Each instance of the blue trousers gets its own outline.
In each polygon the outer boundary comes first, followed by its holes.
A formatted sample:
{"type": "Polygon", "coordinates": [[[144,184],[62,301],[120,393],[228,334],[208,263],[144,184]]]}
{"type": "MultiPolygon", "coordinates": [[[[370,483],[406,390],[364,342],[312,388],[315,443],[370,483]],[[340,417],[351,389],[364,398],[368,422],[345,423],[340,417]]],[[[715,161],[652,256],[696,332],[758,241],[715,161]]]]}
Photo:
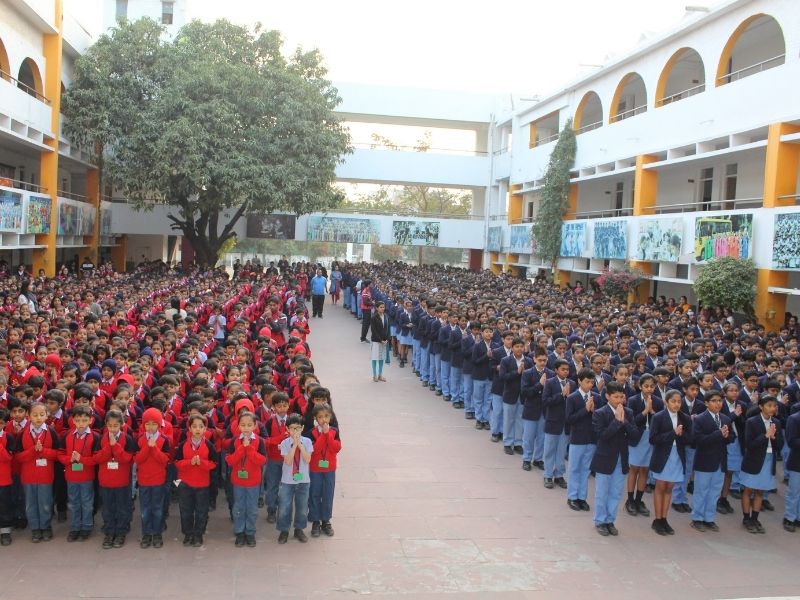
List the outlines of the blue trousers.
{"type": "Polygon", "coordinates": [[[277,511],[278,507],[278,498],[280,482],[282,474],[282,461],[268,460],[266,464],[266,490],[265,501],[268,511],[277,511]]]}
{"type": "Polygon", "coordinates": [[[539,461],[543,460],[544,448],[544,419],[540,417],[538,420],[530,420],[522,419],[523,427],[522,441],[523,451],[523,461],[539,461]]]}
{"type": "Polygon", "coordinates": [[[309,483],[301,483],[291,484],[281,483],[278,495],[279,501],[277,519],[277,530],[282,532],[284,531],[288,532],[292,526],[296,529],[303,529],[307,526],[309,505],[309,483]]]}
{"type": "Polygon", "coordinates": [[[440,388],[444,396],[451,396],[450,377],[451,366],[449,361],[442,360],[440,354],[438,368],[439,374],[440,388]]]}
{"type": "Polygon", "coordinates": [[[490,422],[490,429],[492,434],[503,434],[503,413],[504,407],[501,395],[492,393],[490,392],[491,411],[490,422]]]}
{"type": "Polygon", "coordinates": [[[567,438],[565,434],[552,434],[544,433],[544,478],[552,478],[563,477],[565,473],[564,461],[567,443],[567,438]]]}
{"type": "Polygon", "coordinates": [[[310,482],[308,518],[313,522],[326,522],[331,521],[334,496],[335,484],[335,471],[327,472],[310,472],[310,482]]]}
{"type": "Polygon", "coordinates": [[[785,500],[785,509],[784,518],[791,521],[800,520],[800,472],[792,471],[787,471],[789,479],[785,500]]]}
{"type": "Polygon", "coordinates": [[[53,495],[52,484],[23,484],[25,496],[25,511],[29,526],[31,530],[42,530],[51,528],[51,523],[53,507],[53,495]]]}
{"type": "Polygon", "coordinates": [[[588,482],[590,474],[590,467],[596,446],[593,444],[570,444],[568,450],[569,454],[567,488],[567,495],[569,500],[585,500],[588,496],[588,482]]]}
{"type": "Polygon", "coordinates": [[[67,482],[68,508],[71,516],[70,521],[70,531],[91,531],[93,527],[94,485],[93,481],[86,482],[67,482]]]}
{"type": "Polygon", "coordinates": [[[707,472],[695,471],[694,476],[694,488],[691,517],[693,521],[714,522],[716,517],[717,500],[719,499],[724,480],[724,473],[719,469],[714,472],[707,472]]]}
{"type": "Polygon", "coordinates": [[[674,485],[672,496],[672,502],[678,504],[689,504],[688,500],[687,483],[691,480],[693,467],[694,457],[696,450],[693,448],[687,447],[685,448],[686,456],[685,475],[683,481],[674,485]]]}
{"type": "Polygon", "coordinates": [[[256,535],[256,521],[258,513],[258,501],[260,485],[244,487],[246,486],[233,485],[233,506],[234,534],[256,535]]]}
{"type": "Polygon", "coordinates": [[[158,535],[162,534],[164,496],[166,492],[165,485],[158,486],[139,486],[139,502],[140,506],[142,531],[143,535],[158,535]]]}
{"type": "Polygon", "coordinates": [[[595,478],[594,525],[609,524],[613,524],[616,518],[619,503],[623,493],[626,477],[622,472],[621,465],[619,458],[617,464],[613,473],[609,475],[597,473],[595,478]]]}
{"type": "Polygon", "coordinates": [[[100,494],[102,501],[103,533],[114,536],[127,534],[130,529],[130,524],[132,516],[132,503],[130,485],[116,488],[100,487],[100,494]]]}
{"type": "Polygon", "coordinates": [[[474,414],[475,410],[473,400],[473,382],[471,374],[467,374],[462,371],[461,376],[461,401],[463,401],[465,405],[465,412],[474,414]]]}
{"type": "Polygon", "coordinates": [[[421,381],[428,384],[429,378],[430,365],[429,356],[429,349],[421,345],[420,348],[420,357],[419,370],[421,377],[421,381]]]}
{"type": "Polygon", "coordinates": [[[435,354],[429,352],[429,384],[434,384],[437,390],[441,391],[440,367],[441,365],[441,355],[437,353],[435,354]]]}
{"type": "Polygon", "coordinates": [[[503,403],[502,411],[503,419],[503,446],[521,446],[523,435],[522,413],[523,405],[518,401],[513,404],[503,403]]]}
{"type": "Polygon", "coordinates": [[[476,380],[472,379],[472,399],[476,420],[483,422],[488,422],[490,409],[489,398],[491,384],[491,380],[476,380]]]}
{"type": "Polygon", "coordinates": [[[413,369],[419,373],[420,353],[420,347],[419,340],[412,337],[412,355],[411,360],[413,369]]]}
{"type": "Polygon", "coordinates": [[[462,376],[462,369],[459,367],[454,367],[450,364],[449,375],[449,390],[452,402],[463,401],[462,376]]]}

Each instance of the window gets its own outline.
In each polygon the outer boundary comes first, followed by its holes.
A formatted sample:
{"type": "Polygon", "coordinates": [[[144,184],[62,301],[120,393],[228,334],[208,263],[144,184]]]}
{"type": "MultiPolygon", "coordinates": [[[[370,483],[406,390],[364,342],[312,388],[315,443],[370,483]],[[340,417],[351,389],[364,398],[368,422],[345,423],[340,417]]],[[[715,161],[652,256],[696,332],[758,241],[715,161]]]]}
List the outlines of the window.
{"type": "Polygon", "coordinates": [[[162,14],[161,23],[165,25],[172,25],[173,23],[174,2],[170,2],[164,1],[162,4],[162,14]]]}
{"type": "Polygon", "coordinates": [[[738,171],[738,165],[734,163],[725,166],[725,176],[724,189],[723,191],[724,195],[723,199],[730,202],[725,202],[725,209],[730,210],[735,208],[735,203],[731,201],[736,198],[737,179],[738,171]]]}
{"type": "Polygon", "coordinates": [[[616,214],[620,216],[623,206],[624,182],[617,182],[615,190],[615,208],[617,212],[616,214]]]}
{"type": "Polygon", "coordinates": [[[116,18],[118,19],[120,18],[127,19],[128,4],[128,0],[116,0],[116,18]]]}
{"type": "Polygon", "coordinates": [[[710,210],[713,196],[713,168],[703,168],[701,172],[698,190],[698,200],[701,204],[701,210],[710,210]]]}

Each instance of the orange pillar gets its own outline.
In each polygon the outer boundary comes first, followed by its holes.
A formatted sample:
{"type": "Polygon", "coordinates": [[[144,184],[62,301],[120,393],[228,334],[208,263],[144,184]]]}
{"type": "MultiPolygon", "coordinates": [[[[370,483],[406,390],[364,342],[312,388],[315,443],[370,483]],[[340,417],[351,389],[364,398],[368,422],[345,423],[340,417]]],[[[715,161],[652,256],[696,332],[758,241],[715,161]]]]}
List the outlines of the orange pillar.
{"type": "Polygon", "coordinates": [[[516,223],[520,223],[522,219],[522,211],[523,197],[520,191],[523,185],[519,184],[514,184],[509,187],[508,198],[507,220],[509,224],[516,223]]]}
{"type": "Polygon", "coordinates": [[[768,292],[768,287],[788,287],[788,272],[768,269],[759,269],[757,275],[757,288],[755,304],[755,315],[759,323],[763,324],[768,331],[777,331],[784,322],[787,298],[786,294],[780,293],[772,293],[768,292]]]}
{"type": "Polygon", "coordinates": [[[785,143],[780,141],[781,135],[800,132],[800,127],[783,123],[774,123],[769,126],[765,163],[764,196],[764,207],[769,208],[794,205],[796,200],[793,196],[797,193],[797,178],[800,165],[800,145],[793,143],[785,143]]]}
{"type": "Polygon", "coordinates": [[[116,244],[111,251],[111,258],[115,271],[119,273],[124,273],[126,270],[127,248],[127,235],[123,235],[116,238],[116,244]]]}
{"type": "Polygon", "coordinates": [[[655,214],[655,208],[657,201],[658,179],[658,173],[654,170],[648,170],[644,169],[644,165],[658,160],[658,157],[653,155],[638,155],[636,161],[635,174],[633,212],[634,216],[655,214]]]}

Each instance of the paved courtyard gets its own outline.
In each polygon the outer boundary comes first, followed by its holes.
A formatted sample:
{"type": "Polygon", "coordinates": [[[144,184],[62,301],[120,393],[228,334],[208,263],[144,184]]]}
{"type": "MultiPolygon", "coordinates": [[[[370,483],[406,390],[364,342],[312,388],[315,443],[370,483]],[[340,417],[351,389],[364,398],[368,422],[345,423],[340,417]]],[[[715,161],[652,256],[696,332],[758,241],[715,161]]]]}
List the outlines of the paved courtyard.
{"type": "Polygon", "coordinates": [[[420,599],[450,594],[458,598],[579,598],[692,599],[785,596],[800,593],[797,560],[800,549],[800,534],[787,534],[780,528],[782,498],[773,498],[778,511],[762,515],[768,534],[754,537],[741,529],[739,515],[719,517],[721,532],[701,534],[690,529],[688,515],[671,516],[677,534],[664,539],[651,532],[649,520],[619,515],[619,538],[601,538],[595,533],[589,514],[569,511],[564,491],[543,489],[541,471],[522,472],[520,456],[506,456],[486,431],[476,431],[469,420],[421,386],[408,368],[388,367],[386,383],[372,383],[367,345],[358,342],[357,322],[339,307],[326,304],[324,320],[311,320],[313,360],[324,385],[330,386],[343,437],[333,521],[335,537],[277,546],[275,530],[260,517],[256,549],[235,549],[224,503],[212,516],[204,548],[183,548],[178,538],[177,505],[173,505],[163,550],[138,548],[138,510],[127,547],[102,551],[98,534],[88,542],[67,544],[65,524],[55,524],[56,542],[32,545],[27,532],[17,533],[13,545],[0,550],[0,598],[50,600],[70,598],[166,598],[202,600],[326,597],[345,597],[359,594],[420,599]]]}

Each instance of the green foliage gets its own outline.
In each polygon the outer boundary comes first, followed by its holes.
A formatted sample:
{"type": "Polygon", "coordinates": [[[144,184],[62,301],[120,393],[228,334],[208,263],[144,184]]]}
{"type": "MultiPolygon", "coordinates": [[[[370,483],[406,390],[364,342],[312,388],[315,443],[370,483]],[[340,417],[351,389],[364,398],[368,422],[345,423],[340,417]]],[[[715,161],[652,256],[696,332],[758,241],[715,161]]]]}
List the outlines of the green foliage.
{"type": "Polygon", "coordinates": [[[753,259],[742,259],[731,257],[724,257],[711,260],[701,268],[693,286],[694,292],[701,305],[714,308],[719,307],[744,312],[749,315],[753,315],[753,305],[756,295],[757,269],[753,259]]]}
{"type": "Polygon", "coordinates": [[[623,299],[627,298],[629,292],[633,290],[646,279],[650,276],[639,269],[632,268],[627,263],[623,269],[605,269],[595,280],[595,282],[604,295],[612,298],[623,299]]]}
{"type": "Polygon", "coordinates": [[[211,24],[192,21],[183,27],[172,42],[161,38],[162,27],[148,18],[131,23],[122,20],[110,36],[104,35],[76,62],[73,83],[64,96],[65,133],[86,148],[95,148],[115,186],[138,208],[150,208],[155,201],[176,207],[168,219],[191,241],[201,262],[213,263],[221,246],[233,235],[236,222],[246,213],[285,210],[300,214],[335,208],[343,196],[333,185],[336,165],[349,150],[349,137],[333,110],[340,101],[337,91],[326,78],[320,53],[297,51],[285,58],[279,32],[252,30],[221,20],[211,24]],[[219,231],[220,212],[232,208],[232,219],[219,231]]]}
{"type": "Polygon", "coordinates": [[[544,180],[538,212],[533,224],[534,251],[537,256],[554,266],[559,254],[561,242],[561,223],[567,209],[570,184],[570,171],[574,163],[576,151],[576,140],[571,118],[565,123],[550,157],[544,180]]]}

